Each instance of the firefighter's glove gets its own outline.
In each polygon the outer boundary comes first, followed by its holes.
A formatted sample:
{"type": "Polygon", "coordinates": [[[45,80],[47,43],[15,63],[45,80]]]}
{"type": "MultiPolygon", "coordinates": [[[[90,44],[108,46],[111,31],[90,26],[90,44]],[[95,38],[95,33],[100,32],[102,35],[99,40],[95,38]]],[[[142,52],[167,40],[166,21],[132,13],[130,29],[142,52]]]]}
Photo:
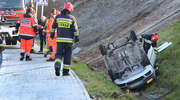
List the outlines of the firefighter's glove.
{"type": "Polygon", "coordinates": [[[47,48],[44,49],[44,54],[47,54],[49,51],[49,49],[47,48]]]}
{"type": "Polygon", "coordinates": [[[43,32],[47,32],[44,28],[43,31],[43,32]]]}
{"type": "Polygon", "coordinates": [[[79,37],[75,37],[74,40],[75,43],[79,42],[79,37]]]}
{"type": "Polygon", "coordinates": [[[157,48],[154,48],[155,53],[159,53],[158,52],[157,48]]]}

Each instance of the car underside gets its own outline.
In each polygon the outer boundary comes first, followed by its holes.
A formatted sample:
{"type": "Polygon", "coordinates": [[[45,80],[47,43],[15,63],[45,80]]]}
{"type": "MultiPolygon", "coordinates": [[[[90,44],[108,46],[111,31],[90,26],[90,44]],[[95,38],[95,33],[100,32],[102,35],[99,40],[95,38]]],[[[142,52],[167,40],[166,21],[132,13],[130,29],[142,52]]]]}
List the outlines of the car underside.
{"type": "Polygon", "coordinates": [[[144,85],[144,84],[148,84],[156,77],[155,73],[154,62],[156,58],[155,55],[156,56],[153,49],[151,49],[150,53],[146,54],[143,48],[142,43],[138,40],[136,35],[134,34],[130,34],[130,36],[121,38],[120,39],[106,45],[107,46],[101,45],[99,46],[101,53],[104,57],[104,61],[109,75],[113,82],[119,86],[124,89],[135,89],[140,87],[144,85]],[[149,56],[155,56],[150,59],[149,60],[150,57],[147,57],[149,56]]]}

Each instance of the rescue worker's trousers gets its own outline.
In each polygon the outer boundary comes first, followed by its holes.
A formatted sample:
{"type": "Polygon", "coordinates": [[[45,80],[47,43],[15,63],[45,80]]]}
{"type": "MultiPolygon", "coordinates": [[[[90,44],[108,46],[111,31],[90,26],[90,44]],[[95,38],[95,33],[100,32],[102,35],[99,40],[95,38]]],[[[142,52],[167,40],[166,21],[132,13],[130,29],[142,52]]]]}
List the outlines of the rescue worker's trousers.
{"type": "Polygon", "coordinates": [[[55,57],[56,61],[55,62],[59,60],[62,61],[60,60],[64,59],[63,62],[64,60],[63,65],[64,63],[64,68],[62,69],[70,69],[71,62],[72,48],[72,43],[69,43],[57,42],[57,49],[55,57]]]}
{"type": "Polygon", "coordinates": [[[50,57],[51,59],[55,59],[56,50],[57,46],[56,48],[56,42],[57,36],[54,36],[54,38],[51,37],[49,32],[47,32],[48,44],[48,48],[52,48],[52,52],[50,57]]]}
{"type": "Polygon", "coordinates": [[[29,56],[30,54],[31,49],[33,44],[33,39],[27,39],[29,40],[21,39],[21,46],[20,44],[21,48],[21,53],[27,53],[25,54],[29,56]]]}
{"type": "Polygon", "coordinates": [[[50,57],[51,59],[55,59],[56,49],[57,48],[56,45],[56,40],[55,38],[50,46],[51,48],[52,46],[52,52],[50,57]]]}
{"type": "Polygon", "coordinates": [[[43,51],[43,45],[45,44],[46,46],[46,33],[43,34],[42,32],[40,35],[40,51],[43,51]]]}
{"type": "Polygon", "coordinates": [[[57,36],[55,34],[58,34],[56,33],[51,33],[49,34],[53,34],[55,35],[52,37],[49,35],[48,39],[49,37],[48,41],[49,45],[52,49],[52,52],[50,57],[51,59],[55,59],[56,49],[57,48],[56,45],[57,36]]]}

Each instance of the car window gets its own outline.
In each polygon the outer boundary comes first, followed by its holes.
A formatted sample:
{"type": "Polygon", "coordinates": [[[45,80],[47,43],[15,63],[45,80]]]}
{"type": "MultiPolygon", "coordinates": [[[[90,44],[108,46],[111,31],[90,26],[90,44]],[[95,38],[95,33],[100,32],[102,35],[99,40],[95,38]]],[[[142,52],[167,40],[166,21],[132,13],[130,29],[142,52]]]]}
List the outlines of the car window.
{"type": "Polygon", "coordinates": [[[0,9],[11,8],[17,8],[21,9],[19,8],[23,9],[24,7],[24,6],[23,2],[24,4],[23,0],[0,0],[0,9]]]}

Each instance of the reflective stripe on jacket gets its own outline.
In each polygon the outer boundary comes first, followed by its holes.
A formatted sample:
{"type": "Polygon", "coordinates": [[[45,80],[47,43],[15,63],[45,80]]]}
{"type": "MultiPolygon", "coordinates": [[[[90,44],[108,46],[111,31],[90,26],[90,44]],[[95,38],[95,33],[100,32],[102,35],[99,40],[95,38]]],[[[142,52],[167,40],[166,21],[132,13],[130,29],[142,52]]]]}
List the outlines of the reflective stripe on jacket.
{"type": "Polygon", "coordinates": [[[56,17],[53,24],[53,29],[57,29],[57,42],[73,43],[73,41],[74,37],[78,37],[79,35],[79,33],[77,23],[75,17],[71,15],[61,15],[61,14],[57,16],[56,17]]]}
{"type": "Polygon", "coordinates": [[[152,44],[152,41],[150,40],[144,39],[145,42],[149,44],[152,44]]]}
{"type": "Polygon", "coordinates": [[[34,37],[36,34],[33,27],[36,25],[34,19],[31,17],[25,18],[27,17],[21,16],[19,19],[19,25],[20,23],[19,30],[19,35],[22,36],[27,36],[34,37]]]}

